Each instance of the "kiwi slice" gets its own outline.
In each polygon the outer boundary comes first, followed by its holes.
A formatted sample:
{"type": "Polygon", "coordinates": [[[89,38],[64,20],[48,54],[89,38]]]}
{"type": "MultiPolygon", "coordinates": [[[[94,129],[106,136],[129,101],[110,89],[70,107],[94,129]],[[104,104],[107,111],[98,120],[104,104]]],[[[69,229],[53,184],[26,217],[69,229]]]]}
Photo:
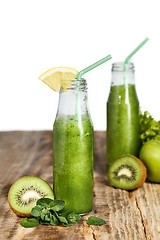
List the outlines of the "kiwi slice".
{"type": "Polygon", "coordinates": [[[139,187],[145,182],[147,174],[146,168],[142,162],[139,159],[134,156],[130,155],[124,155],[114,161],[110,167],[108,173],[108,177],[111,185],[114,187],[122,189],[129,190],[134,189],[139,187]]]}
{"type": "Polygon", "coordinates": [[[8,194],[8,201],[11,208],[13,212],[20,216],[27,217],[31,216],[31,209],[35,206],[38,199],[41,198],[47,197],[48,198],[54,199],[53,191],[49,184],[47,182],[40,178],[35,176],[24,176],[16,181],[11,187],[8,194]]]}

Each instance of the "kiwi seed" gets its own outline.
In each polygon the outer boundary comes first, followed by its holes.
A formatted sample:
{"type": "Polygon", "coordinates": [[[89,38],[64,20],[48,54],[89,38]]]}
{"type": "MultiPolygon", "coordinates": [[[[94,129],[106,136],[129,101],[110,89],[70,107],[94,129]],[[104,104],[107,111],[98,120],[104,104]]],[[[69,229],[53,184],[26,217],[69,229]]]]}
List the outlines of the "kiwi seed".
{"type": "Polygon", "coordinates": [[[114,172],[115,176],[114,178],[117,180],[120,180],[122,178],[126,179],[128,181],[132,181],[136,180],[136,170],[132,168],[133,167],[126,165],[128,164],[124,164],[122,165],[114,172]],[[125,172],[125,173],[124,175],[124,170],[125,172]],[[127,169],[125,170],[123,169],[127,169]]]}
{"type": "Polygon", "coordinates": [[[32,186],[31,186],[27,188],[23,188],[22,191],[21,190],[17,196],[18,203],[22,205],[26,205],[31,202],[33,201],[37,201],[37,198],[35,197],[29,198],[25,201],[23,201],[21,197],[28,191],[33,191],[37,193],[39,193],[37,194],[41,197],[39,198],[44,198],[45,196],[45,194],[44,193],[39,191],[39,190],[32,186]]]}

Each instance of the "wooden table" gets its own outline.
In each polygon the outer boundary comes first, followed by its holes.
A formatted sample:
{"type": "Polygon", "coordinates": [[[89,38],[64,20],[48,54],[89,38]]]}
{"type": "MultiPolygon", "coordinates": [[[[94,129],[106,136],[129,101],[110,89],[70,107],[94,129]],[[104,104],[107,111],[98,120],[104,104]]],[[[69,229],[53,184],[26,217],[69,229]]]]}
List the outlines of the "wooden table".
{"type": "Polygon", "coordinates": [[[104,240],[108,239],[112,240],[135,240],[147,239],[160,240],[160,184],[145,183],[141,188],[129,192],[124,190],[116,189],[110,186],[107,180],[105,169],[105,132],[95,132],[95,159],[94,182],[94,209],[88,216],[84,216],[79,223],[67,228],[60,226],[55,227],[51,226],[39,226],[35,228],[26,229],[20,226],[21,218],[16,216],[9,208],[7,200],[7,194],[12,183],[20,177],[27,175],[33,175],[38,176],[46,180],[52,185],[52,131],[31,131],[27,132],[0,132],[0,218],[0,239],[4,240],[7,239],[18,240],[22,239],[26,240],[30,239],[35,240],[51,239],[66,240],[80,240],[84,239],[89,240],[104,240]],[[102,226],[88,226],[85,221],[91,214],[104,219],[108,222],[102,226]]]}

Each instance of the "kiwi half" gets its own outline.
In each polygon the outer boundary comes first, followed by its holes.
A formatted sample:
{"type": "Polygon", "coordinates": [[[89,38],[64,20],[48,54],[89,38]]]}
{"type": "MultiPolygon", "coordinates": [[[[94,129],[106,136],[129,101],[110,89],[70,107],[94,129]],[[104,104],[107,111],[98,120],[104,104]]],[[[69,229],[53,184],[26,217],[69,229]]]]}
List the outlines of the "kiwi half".
{"type": "Polygon", "coordinates": [[[35,176],[24,176],[16,181],[11,187],[8,194],[8,200],[10,207],[14,213],[15,213],[20,216],[27,217],[31,216],[31,209],[35,206],[38,199],[41,198],[47,197],[48,198],[54,199],[53,191],[49,184],[47,182],[40,178],[35,176]]]}
{"type": "Polygon", "coordinates": [[[146,179],[147,173],[146,167],[144,165],[139,159],[134,156],[130,155],[124,155],[114,161],[110,167],[108,173],[108,177],[111,185],[114,187],[122,189],[129,190],[134,189],[139,187],[144,183],[146,179]]]}

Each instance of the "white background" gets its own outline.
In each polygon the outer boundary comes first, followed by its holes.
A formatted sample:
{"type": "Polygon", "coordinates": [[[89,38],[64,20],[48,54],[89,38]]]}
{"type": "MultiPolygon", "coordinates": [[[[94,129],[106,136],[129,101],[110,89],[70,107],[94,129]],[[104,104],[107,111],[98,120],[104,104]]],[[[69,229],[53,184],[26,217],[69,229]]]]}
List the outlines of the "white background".
{"type": "Polygon", "coordinates": [[[139,99],[142,110],[148,110],[157,120],[160,119],[160,63],[159,59],[160,53],[160,15],[159,0],[95,0],[82,0],[78,1],[74,0],[26,0],[6,0],[0,2],[0,114],[0,130],[35,130],[52,129],[52,127],[56,113],[58,101],[58,94],[54,92],[37,78],[45,71],[56,66],[66,66],[75,68],[80,70],[111,53],[113,59],[88,73],[84,77],[88,80],[89,94],[89,106],[95,130],[105,130],[106,126],[106,102],[109,92],[111,76],[110,72],[112,63],[118,61],[123,61],[132,50],[147,37],[151,40],[132,58],[136,68],[136,86],[139,99]]]}

